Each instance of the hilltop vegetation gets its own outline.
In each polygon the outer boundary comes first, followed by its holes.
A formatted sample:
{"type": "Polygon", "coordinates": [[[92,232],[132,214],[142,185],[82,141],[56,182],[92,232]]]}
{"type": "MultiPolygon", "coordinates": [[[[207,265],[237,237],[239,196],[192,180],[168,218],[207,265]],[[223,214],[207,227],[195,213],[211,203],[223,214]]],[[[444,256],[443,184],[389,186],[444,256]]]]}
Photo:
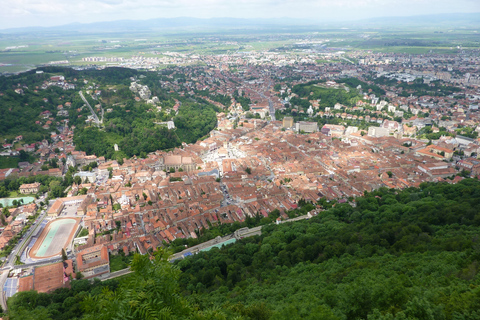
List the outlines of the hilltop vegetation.
{"type": "Polygon", "coordinates": [[[306,111],[310,105],[309,100],[314,100],[321,99],[320,106],[323,110],[326,107],[334,107],[335,103],[339,103],[350,107],[355,105],[357,101],[362,99],[362,96],[354,89],[347,92],[345,89],[330,88],[324,87],[322,83],[317,81],[315,81],[302,84],[298,84],[292,87],[292,92],[298,95],[290,100],[290,104],[293,106],[297,105],[306,111]]]}
{"type": "Polygon", "coordinates": [[[410,95],[421,96],[446,96],[454,94],[462,91],[461,89],[452,85],[448,85],[442,84],[440,80],[432,81],[429,83],[424,83],[424,78],[417,78],[411,83],[399,82],[395,79],[389,79],[383,76],[373,79],[372,79],[375,83],[395,87],[403,88],[403,90],[400,94],[400,96],[409,97],[410,95]]]}
{"type": "MultiPolygon", "coordinates": [[[[479,270],[480,250],[478,232],[480,224],[480,181],[467,178],[455,186],[445,183],[424,183],[418,188],[412,188],[401,191],[383,188],[356,199],[356,205],[319,202],[327,210],[312,219],[298,222],[264,226],[261,236],[243,239],[229,246],[200,253],[172,264],[166,262],[165,252],[159,249],[152,264],[148,256],[134,256],[132,264],[133,276],[121,281],[118,287],[109,286],[101,291],[85,289],[81,306],[70,319],[219,319],[389,319],[478,319],[480,307],[480,286],[479,270]]],[[[45,304],[53,299],[43,294],[21,293],[9,300],[9,316],[13,320],[40,314],[46,319],[63,319],[59,310],[68,302],[78,306],[78,298],[61,300],[51,305],[45,304]]]]}
{"type": "Polygon", "coordinates": [[[182,105],[179,109],[178,114],[171,112],[167,114],[163,112],[153,112],[153,105],[135,104],[129,101],[126,106],[112,106],[113,111],[106,114],[104,122],[106,128],[100,129],[90,126],[78,127],[75,132],[74,141],[77,149],[84,151],[88,154],[94,154],[98,156],[104,156],[108,159],[116,158],[131,157],[135,155],[145,157],[147,153],[180,146],[181,142],[193,143],[213,129],[216,124],[216,112],[217,108],[210,104],[183,98],[182,105]],[[171,119],[175,122],[176,130],[168,130],[166,126],[157,124],[171,119]],[[121,150],[120,153],[115,154],[113,146],[116,142],[121,150]]]}
{"type": "Polygon", "coordinates": [[[45,75],[36,75],[25,76],[19,79],[14,79],[2,77],[0,87],[0,118],[0,136],[10,143],[16,136],[23,135],[23,142],[28,143],[49,139],[50,135],[50,131],[43,128],[41,124],[37,124],[36,121],[40,120],[40,112],[50,111],[52,114],[56,114],[56,106],[74,97],[75,93],[72,89],[65,91],[56,87],[49,88],[48,90],[39,90],[35,91],[34,85],[42,83],[45,79],[45,75]],[[21,83],[26,83],[25,87],[18,87],[18,82],[13,80],[23,81],[21,83]],[[15,93],[14,89],[22,89],[24,94],[15,93]],[[23,82],[25,78],[32,78],[27,81],[23,82]],[[42,99],[48,99],[47,103],[42,99]]]}
{"type": "MultiPolygon", "coordinates": [[[[16,136],[23,135],[23,143],[39,142],[44,139],[50,139],[50,132],[57,132],[63,124],[62,120],[68,119],[69,125],[75,126],[74,141],[77,149],[98,156],[104,156],[108,159],[121,159],[125,157],[142,156],[157,150],[168,149],[180,146],[182,142],[193,143],[211,131],[216,126],[216,113],[219,109],[205,100],[180,95],[162,89],[159,82],[166,75],[152,72],[145,72],[124,68],[108,68],[101,70],[85,70],[79,71],[69,68],[48,67],[40,69],[45,72],[37,74],[33,71],[10,77],[2,77],[0,88],[0,135],[11,143],[16,136]],[[132,78],[149,87],[153,95],[159,98],[159,110],[156,105],[148,104],[144,101],[135,101],[135,95],[128,89],[132,78]],[[104,111],[104,125],[98,128],[86,120],[91,114],[78,94],[80,88],[100,119],[102,107],[104,111]],[[55,75],[63,75],[66,82],[74,84],[75,88],[65,90],[58,86],[52,85],[45,89],[40,88],[55,75]],[[169,130],[163,125],[158,124],[172,119],[178,129],[169,130]],[[68,108],[63,106],[69,115],[58,116],[57,111],[62,110],[59,106],[71,102],[68,108]],[[114,144],[118,144],[121,152],[114,152],[114,144]],[[178,112],[173,109],[175,103],[179,104],[178,112]]],[[[2,166],[16,166],[17,161],[6,161],[2,166]]]]}

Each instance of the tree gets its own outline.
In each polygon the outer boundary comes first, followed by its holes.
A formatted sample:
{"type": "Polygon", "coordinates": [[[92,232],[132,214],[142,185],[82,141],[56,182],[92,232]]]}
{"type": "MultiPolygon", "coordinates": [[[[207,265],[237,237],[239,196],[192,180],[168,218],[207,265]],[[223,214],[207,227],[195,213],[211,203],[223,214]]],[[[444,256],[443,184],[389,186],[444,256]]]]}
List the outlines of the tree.
{"type": "Polygon", "coordinates": [[[461,177],[467,178],[469,177],[471,172],[467,170],[463,169],[462,170],[459,174],[456,175],[463,176],[461,177]]]}
{"type": "Polygon", "coordinates": [[[393,173],[391,171],[388,171],[386,172],[390,179],[391,177],[392,179],[393,173]]]}
{"type": "Polygon", "coordinates": [[[81,177],[79,176],[75,176],[73,180],[75,184],[80,185],[82,182],[81,177]]]}
{"type": "Polygon", "coordinates": [[[62,256],[62,260],[64,261],[68,260],[68,257],[63,247],[61,252],[62,256]]]}
{"type": "Polygon", "coordinates": [[[20,150],[19,153],[19,157],[20,161],[28,161],[29,157],[28,153],[23,150],[20,150]]]}
{"type": "Polygon", "coordinates": [[[49,183],[49,187],[52,191],[52,189],[58,186],[60,186],[60,182],[57,180],[53,180],[49,183]]]}
{"type": "Polygon", "coordinates": [[[104,290],[101,295],[91,295],[87,296],[83,304],[86,312],[85,316],[85,320],[134,319],[183,319],[187,318],[196,312],[179,293],[178,279],[180,274],[180,270],[167,260],[169,255],[164,249],[159,249],[151,255],[145,255],[135,254],[131,266],[132,274],[116,291],[108,290],[104,290]]]}
{"type": "Polygon", "coordinates": [[[7,218],[10,216],[10,213],[7,207],[5,207],[2,212],[3,216],[7,218]]]}
{"type": "Polygon", "coordinates": [[[58,168],[58,160],[55,158],[51,159],[49,162],[49,166],[52,168],[58,168]]]}
{"type": "Polygon", "coordinates": [[[251,174],[251,168],[249,167],[248,166],[245,170],[245,171],[247,174],[251,174]]]}

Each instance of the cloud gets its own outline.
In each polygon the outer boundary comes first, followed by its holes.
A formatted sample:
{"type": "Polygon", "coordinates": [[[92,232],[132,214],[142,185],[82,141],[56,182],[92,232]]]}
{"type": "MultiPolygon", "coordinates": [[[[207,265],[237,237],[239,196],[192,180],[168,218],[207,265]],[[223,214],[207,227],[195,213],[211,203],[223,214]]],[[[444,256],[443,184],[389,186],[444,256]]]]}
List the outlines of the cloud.
{"type": "Polygon", "coordinates": [[[97,0],[98,2],[107,4],[112,5],[119,5],[123,3],[125,1],[121,0],[97,0]]]}
{"type": "Polygon", "coordinates": [[[217,17],[258,18],[284,17],[309,18],[332,20],[341,20],[360,19],[381,16],[428,14],[432,13],[469,12],[480,12],[480,0],[321,0],[0,0],[0,28],[39,25],[43,26],[60,24],[74,21],[85,22],[104,21],[120,19],[146,19],[162,17],[168,17],[189,16],[203,18],[217,17]]]}

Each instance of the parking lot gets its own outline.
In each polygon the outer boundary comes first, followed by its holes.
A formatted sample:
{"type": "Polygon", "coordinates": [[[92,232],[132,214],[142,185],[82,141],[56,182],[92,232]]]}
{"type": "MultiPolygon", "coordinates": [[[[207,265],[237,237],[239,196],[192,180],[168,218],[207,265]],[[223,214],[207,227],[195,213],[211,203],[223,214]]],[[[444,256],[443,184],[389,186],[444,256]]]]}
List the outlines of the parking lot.
{"type": "Polygon", "coordinates": [[[66,204],[60,214],[60,216],[76,216],[78,205],[79,204],[68,204],[67,206],[66,204]]]}
{"type": "Polygon", "coordinates": [[[18,279],[16,278],[7,278],[3,289],[5,292],[7,297],[10,297],[14,295],[17,291],[18,279]]]}

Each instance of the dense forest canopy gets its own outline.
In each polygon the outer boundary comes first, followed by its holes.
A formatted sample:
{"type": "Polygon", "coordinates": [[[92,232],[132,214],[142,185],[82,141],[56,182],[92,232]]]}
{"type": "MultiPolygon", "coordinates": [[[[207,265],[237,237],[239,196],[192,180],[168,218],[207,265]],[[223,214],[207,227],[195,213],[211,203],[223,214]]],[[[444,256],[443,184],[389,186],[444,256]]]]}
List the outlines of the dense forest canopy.
{"type": "Polygon", "coordinates": [[[50,131],[55,131],[55,127],[51,130],[44,129],[41,125],[35,122],[40,119],[40,112],[50,111],[53,115],[57,113],[57,106],[77,93],[72,90],[65,90],[55,87],[44,90],[35,91],[24,89],[25,94],[17,94],[12,87],[2,92],[0,96],[0,136],[10,143],[18,136],[22,134],[24,143],[31,143],[50,138],[50,131]],[[42,99],[46,98],[47,102],[42,99]]]}
{"type": "Polygon", "coordinates": [[[229,247],[198,254],[178,262],[182,272],[180,282],[183,292],[204,307],[243,303],[249,305],[261,301],[274,313],[273,319],[474,319],[479,316],[480,300],[479,278],[480,240],[479,236],[480,216],[480,181],[468,179],[457,185],[423,183],[420,189],[411,188],[403,191],[380,189],[356,200],[356,207],[346,204],[338,204],[311,220],[278,226],[270,225],[263,228],[261,237],[244,239],[229,247]]]}
{"type": "Polygon", "coordinates": [[[85,294],[67,293],[60,289],[52,296],[30,292],[19,293],[9,300],[9,314],[13,320],[41,314],[44,319],[61,319],[65,304],[75,306],[75,314],[70,314],[71,319],[168,319],[312,319],[373,319],[377,320],[410,319],[478,319],[480,315],[480,279],[479,275],[480,245],[479,231],[480,221],[480,180],[466,179],[455,185],[444,183],[422,183],[419,188],[410,188],[402,191],[383,188],[356,199],[354,207],[349,203],[340,204],[322,199],[317,203],[327,209],[317,216],[307,220],[279,225],[269,224],[263,227],[261,236],[246,238],[220,249],[214,249],[171,263],[166,262],[164,250],[159,250],[151,261],[149,256],[135,255],[132,265],[133,277],[121,280],[118,287],[110,285],[102,290],[85,288],[85,294]],[[74,296],[64,300],[56,294],[74,296]]]}

